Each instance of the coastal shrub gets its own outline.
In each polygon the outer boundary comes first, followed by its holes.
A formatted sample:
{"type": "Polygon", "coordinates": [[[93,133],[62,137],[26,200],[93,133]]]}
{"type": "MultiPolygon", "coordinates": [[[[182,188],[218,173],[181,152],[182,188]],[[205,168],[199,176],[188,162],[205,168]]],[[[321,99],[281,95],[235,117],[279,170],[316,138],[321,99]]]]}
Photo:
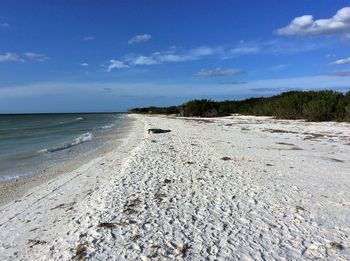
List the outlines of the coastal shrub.
{"type": "Polygon", "coordinates": [[[349,93],[348,91],[344,97],[343,101],[344,111],[343,118],[345,121],[349,121],[350,123],[350,90],[349,93]]]}
{"type": "Polygon", "coordinates": [[[331,91],[324,91],[320,92],[316,92],[312,93],[313,97],[312,96],[308,103],[304,104],[303,109],[303,115],[307,120],[312,121],[322,121],[337,120],[341,120],[343,114],[341,105],[342,101],[342,95],[339,93],[331,91]]]}
{"type": "Polygon", "coordinates": [[[207,99],[198,100],[198,99],[187,102],[179,106],[163,107],[157,107],[135,108],[128,111],[132,113],[161,114],[175,114],[183,116],[208,117],[226,116],[235,113],[246,115],[265,116],[271,116],[283,119],[304,119],[310,121],[350,121],[350,92],[344,93],[328,90],[320,91],[292,91],[286,92],[270,97],[263,97],[251,98],[243,100],[235,100],[215,101],[207,99]]]}
{"type": "Polygon", "coordinates": [[[152,107],[136,108],[131,109],[127,112],[131,113],[144,114],[164,114],[168,115],[173,114],[179,114],[179,107],[177,106],[164,107],[160,107],[150,106],[152,107]]]}
{"type": "Polygon", "coordinates": [[[303,105],[308,102],[310,98],[308,93],[304,93],[297,91],[290,91],[274,97],[275,98],[272,102],[271,106],[272,112],[272,116],[274,116],[278,118],[293,119],[298,119],[303,118],[303,105]]]}
{"type": "Polygon", "coordinates": [[[345,121],[349,121],[350,123],[350,104],[347,104],[344,109],[344,119],[345,121]]]}
{"type": "Polygon", "coordinates": [[[180,109],[180,114],[183,116],[194,116],[213,117],[218,116],[218,103],[211,100],[205,99],[201,99],[203,100],[196,100],[190,101],[182,105],[180,109]]]}

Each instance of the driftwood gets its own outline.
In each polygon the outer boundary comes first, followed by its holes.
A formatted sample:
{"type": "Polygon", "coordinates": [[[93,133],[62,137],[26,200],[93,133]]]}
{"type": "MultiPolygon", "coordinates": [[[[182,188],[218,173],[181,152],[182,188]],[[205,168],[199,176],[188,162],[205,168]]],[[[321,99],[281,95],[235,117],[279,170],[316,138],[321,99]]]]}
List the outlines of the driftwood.
{"type": "Polygon", "coordinates": [[[150,128],[152,129],[148,129],[148,133],[152,133],[157,134],[171,132],[171,130],[166,130],[162,129],[150,128]]]}

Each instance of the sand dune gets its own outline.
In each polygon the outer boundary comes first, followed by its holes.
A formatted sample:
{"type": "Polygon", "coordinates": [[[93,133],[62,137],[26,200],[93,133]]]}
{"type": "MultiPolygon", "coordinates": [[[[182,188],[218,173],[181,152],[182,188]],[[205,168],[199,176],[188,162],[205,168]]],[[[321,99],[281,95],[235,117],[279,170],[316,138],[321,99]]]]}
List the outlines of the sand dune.
{"type": "Polygon", "coordinates": [[[0,260],[68,260],[75,259],[108,260],[261,260],[284,259],[291,260],[314,259],[350,260],[350,124],[329,122],[323,123],[309,123],[301,121],[276,120],[265,117],[236,116],[211,119],[197,119],[131,115],[136,119],[129,134],[114,151],[94,160],[72,172],[61,175],[45,184],[35,187],[24,196],[0,208],[0,260]],[[171,133],[147,134],[149,128],[171,129],[171,133]]]}

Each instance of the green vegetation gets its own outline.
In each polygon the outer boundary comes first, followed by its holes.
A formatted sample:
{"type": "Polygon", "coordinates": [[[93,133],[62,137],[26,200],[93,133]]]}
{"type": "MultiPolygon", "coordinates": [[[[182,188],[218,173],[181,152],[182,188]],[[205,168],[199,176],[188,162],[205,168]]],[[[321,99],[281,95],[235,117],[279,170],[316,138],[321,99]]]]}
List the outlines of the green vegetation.
{"type": "Polygon", "coordinates": [[[239,101],[234,100],[216,101],[204,99],[200,100],[193,100],[179,106],[163,107],[158,107],[136,108],[129,110],[129,113],[158,114],[177,114],[183,116],[210,117],[225,116],[235,113],[246,115],[267,116],[271,116],[283,119],[305,119],[309,121],[350,121],[350,91],[345,94],[339,92],[328,90],[322,91],[292,91],[286,92],[270,97],[251,98],[239,101]]]}

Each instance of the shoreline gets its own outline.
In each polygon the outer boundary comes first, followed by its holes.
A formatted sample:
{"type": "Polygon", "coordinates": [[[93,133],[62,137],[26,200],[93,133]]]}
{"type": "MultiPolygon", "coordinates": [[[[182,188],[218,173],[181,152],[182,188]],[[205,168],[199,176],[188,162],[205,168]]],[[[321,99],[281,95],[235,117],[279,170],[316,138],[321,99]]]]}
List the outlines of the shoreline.
{"type": "Polygon", "coordinates": [[[55,165],[42,170],[38,175],[27,177],[12,181],[0,183],[0,207],[1,207],[14,200],[24,195],[29,190],[35,187],[51,180],[62,174],[75,170],[94,159],[102,157],[116,148],[129,133],[131,131],[134,119],[128,118],[120,127],[116,127],[104,135],[114,139],[112,140],[107,140],[108,138],[100,145],[96,148],[90,150],[79,155],[76,159],[72,159],[57,163],[55,165]]]}
{"type": "Polygon", "coordinates": [[[5,260],[71,260],[76,259],[107,260],[203,260],[260,259],[315,260],[350,260],[350,206],[349,202],[350,194],[350,124],[331,122],[316,123],[273,119],[265,117],[243,116],[204,119],[188,118],[173,118],[156,116],[130,115],[135,120],[132,128],[121,144],[114,150],[31,190],[22,197],[0,209],[0,259],[5,260]],[[160,128],[171,131],[159,134],[147,134],[148,128],[160,128]]]}

